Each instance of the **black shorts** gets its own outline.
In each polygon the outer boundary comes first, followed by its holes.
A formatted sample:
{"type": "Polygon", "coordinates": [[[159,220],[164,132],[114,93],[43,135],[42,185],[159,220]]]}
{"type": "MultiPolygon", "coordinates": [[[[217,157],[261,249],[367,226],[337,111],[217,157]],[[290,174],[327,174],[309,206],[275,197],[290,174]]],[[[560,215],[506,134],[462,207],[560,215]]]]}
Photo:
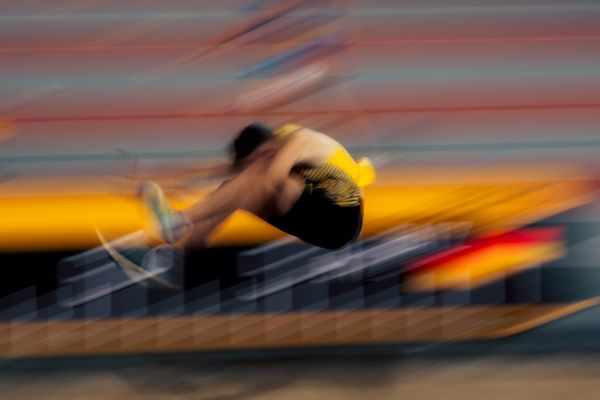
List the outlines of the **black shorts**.
{"type": "Polygon", "coordinates": [[[360,232],[363,218],[362,205],[343,207],[331,200],[323,190],[307,187],[291,209],[285,215],[268,218],[268,222],[279,229],[294,236],[308,243],[327,249],[337,249],[356,239],[360,232]]]}

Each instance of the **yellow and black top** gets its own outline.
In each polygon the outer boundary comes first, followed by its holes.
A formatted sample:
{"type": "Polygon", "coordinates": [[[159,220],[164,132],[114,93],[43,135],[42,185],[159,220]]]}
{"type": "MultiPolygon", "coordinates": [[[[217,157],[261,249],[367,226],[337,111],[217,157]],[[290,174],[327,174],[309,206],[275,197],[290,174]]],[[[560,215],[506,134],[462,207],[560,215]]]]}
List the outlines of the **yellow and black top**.
{"type": "MultiPolygon", "coordinates": [[[[375,170],[368,158],[361,158],[356,162],[342,145],[339,143],[337,148],[323,164],[315,167],[298,165],[293,167],[292,171],[305,179],[308,188],[317,188],[323,190],[330,199],[339,206],[346,207],[359,206],[361,199],[361,189],[375,181],[375,170]]],[[[285,124],[274,132],[278,140],[282,140],[294,132],[302,128],[301,126],[293,124],[285,124]]]]}

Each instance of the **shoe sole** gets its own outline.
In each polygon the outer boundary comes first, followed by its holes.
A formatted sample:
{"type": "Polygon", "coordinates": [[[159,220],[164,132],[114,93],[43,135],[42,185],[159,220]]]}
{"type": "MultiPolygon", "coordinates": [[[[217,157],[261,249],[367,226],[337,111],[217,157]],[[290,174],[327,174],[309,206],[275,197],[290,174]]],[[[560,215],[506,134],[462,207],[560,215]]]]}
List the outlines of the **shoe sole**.
{"type": "Polygon", "coordinates": [[[119,267],[134,281],[138,283],[149,281],[163,287],[175,290],[181,290],[181,287],[174,284],[157,275],[168,270],[169,268],[160,269],[157,271],[149,271],[129,259],[122,254],[113,246],[109,243],[97,227],[96,229],[96,233],[103,247],[114,262],[119,267]]]}

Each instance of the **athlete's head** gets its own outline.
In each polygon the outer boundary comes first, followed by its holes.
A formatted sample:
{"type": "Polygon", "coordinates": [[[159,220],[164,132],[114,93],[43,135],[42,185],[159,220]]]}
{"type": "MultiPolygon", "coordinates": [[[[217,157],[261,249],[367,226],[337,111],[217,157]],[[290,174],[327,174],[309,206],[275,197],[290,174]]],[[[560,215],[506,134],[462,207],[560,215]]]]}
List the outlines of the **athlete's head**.
{"type": "Polygon", "coordinates": [[[230,146],[230,151],[232,155],[234,166],[239,166],[247,156],[251,154],[262,145],[270,140],[274,137],[272,129],[258,123],[254,123],[247,126],[239,133],[230,146]]]}

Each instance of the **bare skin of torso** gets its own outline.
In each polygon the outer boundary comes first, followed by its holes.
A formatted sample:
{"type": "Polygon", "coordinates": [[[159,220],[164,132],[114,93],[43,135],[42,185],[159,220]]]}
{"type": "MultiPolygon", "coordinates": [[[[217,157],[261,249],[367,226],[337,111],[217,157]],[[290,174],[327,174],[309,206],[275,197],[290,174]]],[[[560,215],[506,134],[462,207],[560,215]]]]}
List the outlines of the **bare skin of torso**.
{"type": "MultiPolygon", "coordinates": [[[[268,170],[279,170],[287,175],[284,184],[279,185],[278,195],[273,198],[276,211],[279,215],[285,214],[293,205],[303,192],[305,183],[303,178],[289,171],[297,164],[316,167],[325,162],[337,148],[337,142],[328,136],[313,130],[304,128],[293,133],[294,137],[280,145],[270,143],[261,148],[257,149],[256,154],[248,161],[252,163],[264,160],[264,166],[268,170]]],[[[265,217],[264,213],[258,212],[258,216],[265,217]]]]}
{"type": "Polygon", "coordinates": [[[185,239],[187,246],[205,246],[211,234],[231,213],[239,209],[244,210],[265,219],[274,214],[282,215],[288,212],[301,195],[305,187],[304,179],[290,172],[295,165],[318,166],[325,162],[337,148],[338,143],[326,135],[303,127],[292,134],[281,143],[274,140],[264,144],[243,160],[241,167],[232,177],[224,182],[220,187],[196,204],[183,211],[182,215],[192,228],[185,239]]]}

